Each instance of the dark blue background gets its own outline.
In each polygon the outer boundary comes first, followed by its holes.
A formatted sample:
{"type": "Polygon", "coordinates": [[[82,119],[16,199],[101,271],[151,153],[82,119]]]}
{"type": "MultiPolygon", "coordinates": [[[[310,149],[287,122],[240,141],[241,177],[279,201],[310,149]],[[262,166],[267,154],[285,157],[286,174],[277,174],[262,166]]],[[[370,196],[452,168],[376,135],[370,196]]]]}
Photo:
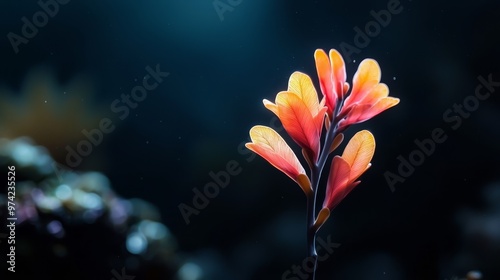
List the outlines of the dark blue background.
{"type": "MultiPolygon", "coordinates": [[[[101,118],[110,118],[116,126],[75,170],[99,170],[109,177],[115,190],[124,197],[139,197],[159,206],[164,222],[178,238],[180,250],[199,256],[208,255],[227,279],[279,279],[285,270],[305,257],[305,200],[300,188],[261,159],[250,160],[237,147],[248,138],[248,131],[254,124],[269,124],[274,115],[261,104],[263,98],[274,99],[276,93],[286,88],[290,73],[298,70],[309,74],[317,85],[313,54],[315,49],[339,48],[342,42],[354,45],[355,27],[363,28],[373,19],[370,11],[386,10],[388,1],[243,1],[220,18],[211,1],[176,0],[171,1],[72,1],[63,6],[27,44],[21,44],[16,55],[7,37],[9,31],[21,35],[22,17],[31,18],[41,7],[34,1],[1,1],[0,81],[11,93],[1,92],[1,103],[29,101],[23,87],[26,75],[35,67],[48,67],[58,85],[68,85],[77,75],[83,75],[92,86],[82,97],[80,105],[92,121],[86,128],[77,122],[73,128],[78,131],[96,129],[101,118]],[[238,162],[242,173],[230,178],[230,184],[186,225],[178,207],[181,202],[192,206],[193,188],[201,189],[212,180],[208,173],[223,171],[230,160],[238,162]],[[170,75],[122,121],[109,107],[112,102],[139,84],[146,73],[145,67],[158,65],[170,75]]],[[[455,130],[443,118],[444,112],[474,93],[479,77],[493,74],[494,80],[500,80],[499,25],[500,5],[495,1],[453,1],[433,2],[401,0],[402,12],[392,16],[390,23],[346,63],[349,82],[361,60],[368,57],[376,59],[382,68],[382,80],[401,101],[398,106],[363,124],[350,129],[348,136],[365,127],[374,133],[377,145],[372,167],[362,178],[362,183],[335,210],[320,235],[343,245],[324,263],[319,263],[319,279],[400,279],[446,279],[475,268],[497,276],[500,270],[487,262],[498,263],[498,251],[491,257],[478,253],[477,265],[455,265],[455,257],[468,249],[458,214],[461,209],[470,208],[486,211],[481,196],[486,185],[498,179],[500,100],[496,91],[455,130]],[[448,137],[404,183],[398,183],[392,193],[383,175],[385,171],[397,172],[399,154],[406,158],[416,147],[413,140],[428,138],[435,127],[444,129],[448,137]]],[[[66,145],[75,147],[85,136],[64,140],[47,138],[34,140],[48,148],[64,165],[66,145]]],[[[60,91],[47,98],[49,103],[68,98],[60,91]]],[[[7,128],[15,123],[3,114],[0,126],[7,128]]],[[[59,124],[39,122],[36,127],[56,129],[59,124]]]]}

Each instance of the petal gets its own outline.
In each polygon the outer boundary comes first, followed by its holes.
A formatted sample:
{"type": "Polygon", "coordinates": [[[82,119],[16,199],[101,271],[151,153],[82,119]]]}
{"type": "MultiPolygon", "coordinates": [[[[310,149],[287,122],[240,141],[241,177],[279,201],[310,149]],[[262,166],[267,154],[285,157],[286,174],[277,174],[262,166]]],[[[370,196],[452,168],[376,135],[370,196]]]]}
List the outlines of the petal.
{"type": "Polygon", "coordinates": [[[374,104],[378,101],[383,98],[388,97],[389,93],[389,89],[387,85],[383,83],[380,83],[375,86],[372,89],[369,94],[367,94],[364,98],[359,101],[359,103],[365,104],[369,104],[373,105],[374,104]]]}
{"type": "MultiPolygon", "coordinates": [[[[330,62],[333,75],[332,79],[334,86],[335,91],[340,98],[343,98],[343,94],[345,93],[344,88],[346,80],[346,75],[345,64],[343,59],[340,53],[336,49],[331,49],[329,53],[330,62]]],[[[348,84],[347,87],[348,90],[348,84]]]]}
{"type": "Polygon", "coordinates": [[[320,109],[319,103],[318,96],[311,79],[308,75],[300,72],[294,72],[290,77],[288,85],[288,91],[293,92],[299,96],[303,101],[313,116],[317,115],[317,114],[320,109]]]}
{"type": "Polygon", "coordinates": [[[370,162],[373,156],[375,149],[375,140],[373,134],[366,130],[364,130],[355,134],[351,139],[347,145],[342,156],[342,157],[349,165],[351,171],[349,177],[349,182],[353,182],[355,180],[370,166],[370,162]]]}
{"type": "Polygon", "coordinates": [[[377,101],[373,106],[369,106],[369,104],[362,104],[358,106],[354,105],[352,110],[354,111],[351,118],[347,121],[349,125],[366,121],[370,119],[384,111],[398,104],[400,99],[392,97],[386,97],[377,101]]]}
{"type": "Polygon", "coordinates": [[[293,92],[279,92],[276,98],[276,103],[278,107],[278,115],[285,129],[295,142],[303,148],[311,150],[314,154],[314,160],[316,160],[319,153],[320,135],[312,116],[304,102],[293,92]]]}
{"type": "Polygon", "coordinates": [[[330,210],[332,210],[334,208],[348,195],[361,181],[357,181],[352,183],[344,185],[343,187],[336,190],[335,194],[335,198],[332,202],[330,206],[330,210]]]}
{"type": "Polygon", "coordinates": [[[319,133],[321,134],[322,129],[326,114],[327,108],[328,107],[321,107],[316,116],[313,117],[315,125],[319,133]]]}
{"type": "Polygon", "coordinates": [[[350,95],[346,99],[344,107],[348,107],[356,103],[362,99],[368,94],[369,94],[371,89],[380,82],[381,74],[380,68],[378,64],[375,60],[371,59],[366,59],[361,62],[355,75],[353,79],[353,87],[350,95]]]}
{"type": "Polygon", "coordinates": [[[337,95],[334,91],[334,86],[332,78],[332,71],[330,62],[328,56],[322,49],[317,49],[314,54],[316,67],[320,85],[320,88],[326,100],[326,105],[328,108],[328,113],[331,114],[334,110],[336,105],[337,95]]]}
{"type": "Polygon", "coordinates": [[[327,108],[324,105],[324,98],[320,103],[318,99],[318,95],[310,77],[303,73],[296,71],[291,76],[289,80],[288,91],[297,94],[307,107],[314,119],[314,123],[315,123],[318,130],[321,131],[322,129],[324,119],[327,108]]]}
{"type": "MultiPolygon", "coordinates": [[[[306,185],[304,179],[301,175],[305,175],[305,170],[292,150],[281,136],[275,131],[272,128],[258,125],[251,128],[250,135],[252,142],[244,145],[249,149],[258,154],[279,170],[283,172],[293,180],[297,182],[301,187],[306,185]]],[[[303,188],[305,192],[309,190],[303,188]]]]}
{"type": "Polygon", "coordinates": [[[329,153],[333,152],[342,142],[344,138],[344,137],[343,133],[339,133],[334,139],[330,148],[329,153]]]}
{"type": "Polygon", "coordinates": [[[302,188],[306,195],[312,194],[312,188],[311,183],[308,176],[305,174],[299,174],[297,180],[297,182],[301,188],[302,188]]]}
{"type": "MultiPolygon", "coordinates": [[[[349,109],[346,116],[345,115],[345,119],[340,121],[339,124],[339,130],[342,131],[346,129],[349,125],[355,124],[359,122],[358,120],[362,118],[368,111],[372,106],[373,105],[367,104],[361,104],[357,103],[349,107],[349,109]]],[[[341,115],[345,113],[343,111],[341,115]]]]}
{"type": "Polygon", "coordinates": [[[314,164],[311,160],[314,158],[314,155],[313,155],[311,150],[307,149],[302,149],[301,151],[303,156],[307,163],[310,168],[313,168],[314,164]]]}
{"type": "Polygon", "coordinates": [[[271,111],[277,116],[278,116],[278,108],[276,104],[266,99],[264,99],[263,102],[264,106],[271,111]]]}
{"type": "Polygon", "coordinates": [[[335,156],[332,161],[332,163],[328,180],[327,185],[324,203],[323,202],[323,207],[328,207],[331,211],[334,206],[340,202],[344,190],[348,183],[349,176],[351,169],[348,163],[342,158],[338,156],[335,156]]]}
{"type": "Polygon", "coordinates": [[[316,233],[318,231],[320,227],[324,224],[329,217],[330,215],[330,211],[327,207],[321,209],[317,216],[317,218],[313,225],[313,229],[316,233]]]}

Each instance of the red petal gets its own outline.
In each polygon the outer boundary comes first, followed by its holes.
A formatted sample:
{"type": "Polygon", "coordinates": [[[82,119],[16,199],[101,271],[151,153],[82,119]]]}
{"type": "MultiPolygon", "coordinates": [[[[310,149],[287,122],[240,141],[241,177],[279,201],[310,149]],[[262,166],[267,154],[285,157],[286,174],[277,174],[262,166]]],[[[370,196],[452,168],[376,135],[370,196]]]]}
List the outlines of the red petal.
{"type": "Polygon", "coordinates": [[[340,131],[342,131],[352,124],[358,123],[358,120],[371,108],[371,104],[353,104],[355,105],[351,106],[344,120],[339,123],[339,127],[340,131]]]}
{"type": "Polygon", "coordinates": [[[326,190],[325,201],[324,199],[323,207],[327,207],[331,210],[336,206],[344,196],[344,191],[348,183],[350,173],[351,169],[349,165],[345,160],[338,156],[335,156],[332,162],[326,190]]]}
{"type": "Polygon", "coordinates": [[[336,105],[337,95],[334,91],[334,84],[332,78],[332,71],[330,62],[328,56],[323,50],[317,49],[314,54],[317,72],[319,80],[321,90],[326,100],[326,105],[328,108],[328,114],[331,115],[336,105]]]}

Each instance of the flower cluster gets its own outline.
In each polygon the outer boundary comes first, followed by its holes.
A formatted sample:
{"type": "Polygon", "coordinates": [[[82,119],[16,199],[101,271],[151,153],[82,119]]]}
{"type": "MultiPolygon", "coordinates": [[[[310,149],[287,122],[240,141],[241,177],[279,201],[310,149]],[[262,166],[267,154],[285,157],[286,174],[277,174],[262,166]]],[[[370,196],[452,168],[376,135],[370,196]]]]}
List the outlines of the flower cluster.
{"type": "MultiPolygon", "coordinates": [[[[287,133],[302,149],[302,153],[311,171],[309,176],[297,156],[286,142],[276,131],[269,127],[257,125],[250,129],[251,142],[245,146],[262,157],[297,183],[309,198],[316,196],[320,175],[330,153],[340,145],[344,137],[342,132],[352,125],[368,120],[399,103],[399,99],[388,96],[389,90],[386,84],[380,83],[381,73],[378,63],[372,59],[366,59],[361,62],[353,78],[351,90],[346,80],[345,62],[337,50],[331,49],[328,56],[323,50],[316,50],[314,55],[321,93],[323,97],[320,102],[316,89],[310,77],[302,72],[294,72],[289,79],[287,90],[278,93],[274,102],[263,100],[264,105],[278,117],[287,133]]],[[[317,230],[328,217],[331,210],[360,182],[358,178],[370,167],[375,148],[374,136],[366,129],[355,134],[346,146],[342,156],[336,156],[332,159],[323,207],[314,226],[317,230]]]]}

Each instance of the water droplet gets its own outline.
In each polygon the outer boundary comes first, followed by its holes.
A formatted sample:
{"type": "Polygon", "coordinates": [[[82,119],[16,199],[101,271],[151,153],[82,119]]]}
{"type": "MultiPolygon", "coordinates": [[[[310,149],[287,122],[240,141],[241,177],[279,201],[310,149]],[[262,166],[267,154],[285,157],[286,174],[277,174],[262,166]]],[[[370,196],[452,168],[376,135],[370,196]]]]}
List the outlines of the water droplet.
{"type": "Polygon", "coordinates": [[[396,80],[396,77],[393,77],[393,80],[396,80]]]}
{"type": "Polygon", "coordinates": [[[45,100],[44,103],[47,103],[47,100],[45,100]]]}
{"type": "Polygon", "coordinates": [[[353,60],[353,63],[357,62],[355,61],[357,60],[353,60]]]}

